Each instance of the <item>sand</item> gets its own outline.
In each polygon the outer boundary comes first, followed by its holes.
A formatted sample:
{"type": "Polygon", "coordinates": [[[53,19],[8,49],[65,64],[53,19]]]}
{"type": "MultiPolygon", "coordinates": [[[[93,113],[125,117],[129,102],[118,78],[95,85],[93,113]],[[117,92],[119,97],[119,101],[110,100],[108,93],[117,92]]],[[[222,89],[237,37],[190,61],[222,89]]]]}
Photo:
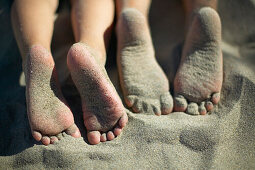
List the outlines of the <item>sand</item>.
{"type": "MultiPolygon", "coordinates": [[[[128,111],[129,122],[122,135],[115,140],[94,146],[88,144],[86,138],[75,139],[64,134],[62,140],[53,145],[45,146],[35,142],[30,133],[25,104],[25,87],[19,84],[21,72],[21,61],[16,43],[11,30],[9,10],[10,1],[0,1],[0,42],[1,46],[0,57],[0,151],[0,169],[55,169],[59,168],[68,169],[176,169],[255,169],[255,110],[255,66],[255,50],[254,41],[255,25],[254,21],[255,11],[255,2],[251,0],[243,1],[225,0],[219,1],[219,13],[222,19],[223,41],[224,78],[222,90],[222,100],[210,115],[200,116],[193,116],[182,113],[175,113],[165,116],[157,116],[149,114],[135,114],[128,111]]],[[[183,39],[183,11],[178,0],[169,2],[153,1],[151,12],[151,25],[156,54],[159,62],[168,75],[172,86],[173,79],[178,65],[177,59],[183,39]]],[[[76,91],[68,82],[64,87],[64,94],[75,112],[75,119],[81,131],[86,134],[81,119],[82,115],[76,91]]],[[[107,68],[111,78],[117,87],[117,81],[116,68],[110,66],[111,61],[108,61],[107,68]]],[[[110,47],[109,54],[113,54],[114,47],[110,47]]]]}

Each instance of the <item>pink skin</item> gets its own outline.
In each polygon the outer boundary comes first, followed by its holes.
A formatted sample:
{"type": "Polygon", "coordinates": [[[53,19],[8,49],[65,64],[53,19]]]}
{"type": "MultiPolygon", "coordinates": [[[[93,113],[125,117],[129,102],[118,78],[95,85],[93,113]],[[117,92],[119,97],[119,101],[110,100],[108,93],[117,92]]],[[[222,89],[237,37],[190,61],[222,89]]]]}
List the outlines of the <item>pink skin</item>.
{"type": "Polygon", "coordinates": [[[97,62],[93,55],[99,54],[96,52],[91,52],[94,50],[84,44],[80,43],[75,43],[71,48],[68,54],[67,63],[73,79],[75,84],[79,91],[81,96],[83,113],[84,123],[88,132],[87,134],[88,140],[90,144],[97,144],[101,142],[109,141],[120,135],[128,120],[128,118],[123,105],[116,91],[110,81],[102,64],[97,62]]]}
{"type": "Polygon", "coordinates": [[[46,49],[39,45],[34,45],[30,50],[25,67],[26,83],[26,93],[28,114],[30,125],[32,131],[32,135],[37,141],[41,141],[44,145],[48,145],[55,142],[59,140],[57,137],[60,133],[65,132],[70,135],[77,138],[81,136],[80,131],[74,123],[73,115],[71,111],[67,105],[65,100],[61,92],[60,87],[58,83],[56,72],[54,66],[54,62],[50,54],[46,49]],[[38,77],[41,77],[41,81],[39,81],[38,77]]]}

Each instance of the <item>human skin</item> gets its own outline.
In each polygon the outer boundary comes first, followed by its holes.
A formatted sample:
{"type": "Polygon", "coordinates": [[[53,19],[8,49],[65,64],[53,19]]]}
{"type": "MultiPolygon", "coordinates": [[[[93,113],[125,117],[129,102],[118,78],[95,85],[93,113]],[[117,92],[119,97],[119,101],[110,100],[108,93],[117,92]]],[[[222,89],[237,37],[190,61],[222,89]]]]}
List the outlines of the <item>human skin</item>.
{"type": "Polygon", "coordinates": [[[133,111],[137,113],[153,113],[157,115],[172,113],[173,108],[173,102],[172,97],[169,92],[169,83],[163,71],[160,67],[156,60],[154,49],[151,38],[148,20],[148,13],[151,1],[149,0],[142,0],[138,1],[134,0],[120,0],[116,1],[117,17],[117,21],[116,30],[118,42],[117,61],[121,86],[125,101],[128,107],[132,108],[133,111]]]}
{"type": "Polygon", "coordinates": [[[222,53],[220,45],[221,41],[221,22],[216,10],[217,4],[217,0],[183,0],[186,17],[186,36],[181,57],[181,62],[176,74],[174,82],[174,110],[180,112],[185,112],[192,115],[203,115],[212,110],[214,106],[219,102],[223,78],[223,74],[222,53]]]}
{"type": "Polygon", "coordinates": [[[26,94],[27,112],[32,134],[37,141],[41,141],[45,146],[58,140],[59,140],[59,136],[63,131],[74,137],[80,137],[81,135],[79,130],[74,122],[73,115],[66,102],[62,94],[58,80],[54,61],[50,49],[51,39],[53,30],[54,14],[58,4],[58,0],[15,0],[12,6],[12,13],[11,13],[13,29],[22,57],[22,63],[26,81],[26,94]]]}
{"type": "MultiPolygon", "coordinates": [[[[113,26],[114,10],[114,0],[95,1],[91,0],[72,0],[72,23],[76,43],[70,48],[67,58],[67,62],[74,82],[80,93],[82,100],[84,123],[88,131],[88,139],[91,144],[112,140],[121,133],[128,120],[124,107],[115,89],[109,79],[105,70],[106,52],[113,26]]],[[[26,92],[28,116],[33,137],[46,145],[56,142],[60,133],[65,132],[74,137],[80,137],[80,132],[74,122],[72,114],[61,92],[50,47],[53,29],[54,14],[58,4],[58,0],[15,0],[12,9],[12,22],[16,39],[22,56],[22,62],[27,84],[26,92]]],[[[175,78],[174,87],[174,111],[181,111],[191,114],[204,114],[213,109],[213,105],[219,102],[222,79],[222,54],[219,46],[221,33],[220,20],[215,10],[217,1],[196,0],[192,1],[184,0],[183,2],[186,13],[187,33],[181,58],[181,62],[175,78]],[[211,70],[197,71],[200,77],[188,75],[196,66],[198,60],[210,66],[211,70]],[[201,88],[195,89],[194,84],[198,79],[202,82],[206,82],[208,86],[198,86],[201,88]],[[209,42],[207,46],[201,49],[204,41],[209,42]],[[191,51],[197,53],[202,55],[189,55],[191,51]],[[212,22],[217,24],[212,28],[212,22]],[[208,6],[213,8],[203,8],[208,6]]],[[[148,15],[150,0],[116,0],[117,25],[116,29],[118,41],[118,66],[123,94],[126,104],[136,112],[152,112],[157,115],[170,113],[173,109],[173,101],[169,91],[168,80],[156,61],[148,24],[148,15]],[[150,91],[150,96],[145,92],[150,91]]]]}

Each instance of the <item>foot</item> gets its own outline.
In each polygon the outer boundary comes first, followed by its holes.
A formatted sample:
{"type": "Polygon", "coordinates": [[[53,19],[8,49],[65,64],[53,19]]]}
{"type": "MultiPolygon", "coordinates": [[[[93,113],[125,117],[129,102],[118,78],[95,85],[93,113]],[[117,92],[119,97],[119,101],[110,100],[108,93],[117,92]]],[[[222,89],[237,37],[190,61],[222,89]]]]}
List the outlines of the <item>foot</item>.
{"type": "Polygon", "coordinates": [[[82,101],[82,107],[83,111],[84,123],[88,133],[87,134],[88,140],[90,144],[98,144],[101,140],[101,142],[105,142],[107,140],[112,140],[119,135],[126,124],[128,120],[128,118],[123,105],[116,91],[108,77],[105,69],[102,63],[104,63],[96,60],[100,58],[100,54],[96,51],[86,45],[81,43],[78,43],[73,45],[69,51],[67,61],[70,72],[73,80],[80,93],[82,101]]]}
{"type": "Polygon", "coordinates": [[[199,10],[195,15],[192,22],[191,22],[182,53],[181,62],[174,81],[174,90],[175,94],[174,101],[174,110],[180,112],[185,112],[192,115],[203,115],[212,110],[215,104],[219,103],[220,97],[220,93],[222,85],[223,78],[223,74],[222,53],[220,45],[221,39],[221,26],[220,19],[216,11],[208,7],[204,7],[199,10]]]}
{"type": "Polygon", "coordinates": [[[65,132],[70,135],[74,137],[80,137],[80,131],[74,123],[73,115],[71,111],[67,105],[65,100],[60,89],[57,79],[57,74],[55,68],[53,59],[50,53],[43,47],[39,45],[35,45],[30,49],[25,66],[26,84],[26,90],[27,108],[28,116],[33,137],[38,141],[42,141],[43,145],[47,145],[60,139],[57,137],[61,132],[65,132]]]}
{"type": "Polygon", "coordinates": [[[153,46],[149,30],[147,21],[142,13],[135,9],[125,9],[121,14],[119,18],[117,27],[118,45],[118,65],[120,77],[120,81],[125,101],[128,107],[131,107],[133,111],[139,113],[143,112],[150,113],[155,113],[156,115],[167,114],[171,113],[173,108],[173,102],[172,97],[169,92],[169,83],[163,71],[160,67],[155,58],[153,46]]]}

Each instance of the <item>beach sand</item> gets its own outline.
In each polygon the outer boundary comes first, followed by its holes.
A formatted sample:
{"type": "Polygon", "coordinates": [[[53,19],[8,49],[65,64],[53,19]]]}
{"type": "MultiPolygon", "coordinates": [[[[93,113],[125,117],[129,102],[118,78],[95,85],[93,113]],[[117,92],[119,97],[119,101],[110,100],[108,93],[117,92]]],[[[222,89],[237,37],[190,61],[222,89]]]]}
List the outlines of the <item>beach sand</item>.
{"type": "MultiPolygon", "coordinates": [[[[30,133],[30,129],[26,113],[25,94],[25,89],[22,76],[21,59],[11,28],[10,17],[10,2],[6,1],[0,2],[0,48],[0,164],[0,169],[115,169],[255,169],[255,62],[255,0],[240,1],[231,0],[219,0],[219,13],[222,20],[223,41],[222,45],[224,62],[224,77],[221,101],[211,114],[203,116],[192,116],[182,113],[173,113],[169,115],[156,116],[151,113],[145,114],[135,114],[127,110],[129,121],[122,134],[112,141],[90,146],[86,138],[86,133],[83,123],[79,96],[69,80],[68,71],[63,67],[60,74],[63,87],[63,92],[71,107],[74,114],[75,120],[84,137],[76,139],[64,134],[62,140],[53,145],[45,146],[35,141],[30,133]]],[[[169,77],[171,89],[175,73],[178,66],[180,53],[184,36],[184,19],[183,10],[179,1],[153,1],[150,16],[151,33],[155,47],[157,59],[169,77]]],[[[55,33],[53,40],[57,45],[53,46],[53,54],[57,63],[62,62],[61,57],[66,54],[73,41],[67,15],[64,9],[56,21],[56,28],[61,31],[55,33]],[[63,38],[61,34],[70,35],[63,38]],[[58,26],[65,23],[64,27],[58,26]]],[[[113,44],[109,51],[109,60],[106,67],[110,77],[118,91],[119,86],[114,55],[116,48],[113,44]]]]}

